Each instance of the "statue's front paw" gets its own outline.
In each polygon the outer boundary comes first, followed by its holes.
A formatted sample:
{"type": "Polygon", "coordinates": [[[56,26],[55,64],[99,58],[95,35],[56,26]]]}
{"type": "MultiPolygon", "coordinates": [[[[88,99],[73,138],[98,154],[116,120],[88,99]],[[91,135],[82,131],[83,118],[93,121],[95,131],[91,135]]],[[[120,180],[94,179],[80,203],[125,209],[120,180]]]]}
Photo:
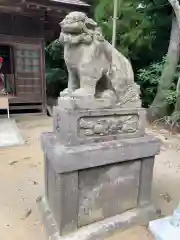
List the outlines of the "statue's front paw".
{"type": "Polygon", "coordinates": [[[74,97],[94,97],[94,93],[89,92],[88,90],[83,88],[78,88],[80,89],[75,90],[72,95],[74,97]]]}
{"type": "Polygon", "coordinates": [[[61,92],[60,93],[60,97],[72,96],[72,91],[67,88],[65,89],[61,92]]]}

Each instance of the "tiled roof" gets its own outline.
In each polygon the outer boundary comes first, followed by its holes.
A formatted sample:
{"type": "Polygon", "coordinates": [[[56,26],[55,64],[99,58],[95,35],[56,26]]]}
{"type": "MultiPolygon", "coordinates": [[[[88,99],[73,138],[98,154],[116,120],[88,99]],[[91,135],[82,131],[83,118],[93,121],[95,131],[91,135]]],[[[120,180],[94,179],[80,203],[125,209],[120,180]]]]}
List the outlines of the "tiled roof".
{"type": "Polygon", "coordinates": [[[53,2],[65,3],[74,5],[85,6],[90,6],[88,4],[80,0],[50,0],[53,2]]]}

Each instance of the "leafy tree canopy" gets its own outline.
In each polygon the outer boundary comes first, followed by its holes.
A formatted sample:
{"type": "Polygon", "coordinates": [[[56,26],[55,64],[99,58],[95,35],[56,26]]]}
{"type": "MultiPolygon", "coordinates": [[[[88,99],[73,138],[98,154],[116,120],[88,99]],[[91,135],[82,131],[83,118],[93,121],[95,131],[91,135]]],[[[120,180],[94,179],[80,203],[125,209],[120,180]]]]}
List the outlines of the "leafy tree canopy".
{"type": "Polygon", "coordinates": [[[56,40],[55,41],[48,45],[45,49],[46,69],[46,73],[47,91],[47,95],[53,97],[58,97],[61,90],[62,91],[67,85],[67,80],[68,80],[66,67],[65,64],[63,50],[63,46],[58,42],[60,41],[56,40]]]}
{"type": "MultiPolygon", "coordinates": [[[[172,10],[169,4],[167,4],[167,0],[158,0],[154,1],[146,0],[142,1],[138,0],[119,0],[118,12],[117,27],[117,48],[128,57],[130,58],[133,63],[135,70],[143,67],[149,65],[152,61],[161,59],[165,54],[167,50],[170,31],[171,25],[171,14],[172,10]]],[[[96,5],[94,14],[96,21],[101,25],[104,34],[107,40],[111,41],[112,36],[113,22],[113,1],[105,0],[99,0],[99,3],[96,5]]]]}

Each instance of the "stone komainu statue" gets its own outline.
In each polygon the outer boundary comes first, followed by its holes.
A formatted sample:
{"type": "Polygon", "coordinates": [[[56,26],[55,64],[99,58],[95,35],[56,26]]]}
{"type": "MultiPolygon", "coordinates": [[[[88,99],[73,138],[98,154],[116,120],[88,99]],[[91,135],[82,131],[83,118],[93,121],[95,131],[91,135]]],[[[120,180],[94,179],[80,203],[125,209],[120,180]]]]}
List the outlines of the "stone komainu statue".
{"type": "Polygon", "coordinates": [[[60,24],[61,27],[60,42],[64,44],[64,56],[69,75],[68,84],[68,89],[61,92],[61,96],[86,97],[90,97],[104,99],[111,98],[115,105],[125,107],[141,107],[141,102],[139,98],[139,86],[135,84],[133,71],[130,62],[108,42],[104,38],[100,29],[95,21],[89,18],[83,12],[70,12],[60,24]]]}

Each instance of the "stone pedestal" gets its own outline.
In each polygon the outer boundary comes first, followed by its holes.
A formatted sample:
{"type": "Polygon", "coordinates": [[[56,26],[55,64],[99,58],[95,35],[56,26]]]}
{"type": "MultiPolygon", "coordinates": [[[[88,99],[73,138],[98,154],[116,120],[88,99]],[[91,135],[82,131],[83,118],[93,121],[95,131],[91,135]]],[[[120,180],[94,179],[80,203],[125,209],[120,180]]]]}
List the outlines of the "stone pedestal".
{"type": "Polygon", "coordinates": [[[54,108],[54,129],[53,133],[46,133],[42,135],[42,143],[45,159],[45,197],[38,200],[39,205],[42,213],[44,223],[50,239],[94,239],[103,239],[107,234],[116,229],[128,227],[133,224],[145,224],[155,217],[155,211],[151,204],[151,189],[154,160],[155,155],[159,152],[161,142],[153,137],[146,134],[144,130],[145,117],[143,109],[123,109],[119,108],[113,109],[81,109],[74,105],[63,102],[59,101],[59,106],[54,108]]]}

